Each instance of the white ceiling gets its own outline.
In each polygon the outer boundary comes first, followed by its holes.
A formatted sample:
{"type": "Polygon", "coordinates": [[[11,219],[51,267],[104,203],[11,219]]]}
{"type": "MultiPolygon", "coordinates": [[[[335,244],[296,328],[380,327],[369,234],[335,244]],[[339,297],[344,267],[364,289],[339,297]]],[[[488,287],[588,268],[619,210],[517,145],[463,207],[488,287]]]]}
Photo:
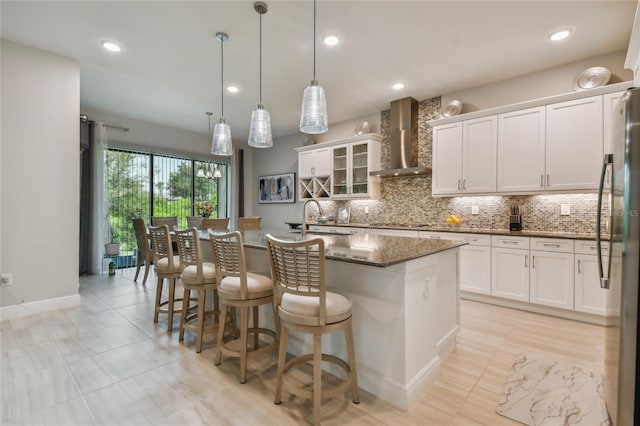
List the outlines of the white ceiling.
{"type": "MultiPolygon", "coordinates": [[[[407,96],[424,99],[627,48],[637,2],[633,1],[317,1],[317,78],[326,91],[330,124],[386,109],[390,101],[407,96]],[[552,43],[545,38],[554,28],[572,27],[574,36],[562,43],[552,43]],[[338,33],[344,42],[334,48],[322,45],[321,38],[328,33],[338,33]],[[407,87],[398,93],[389,88],[396,81],[404,81],[407,87]]],[[[112,113],[204,133],[208,132],[205,111],[212,111],[215,121],[221,115],[220,43],[214,38],[217,31],[227,32],[231,38],[225,45],[225,84],[238,84],[242,90],[233,96],[225,92],[225,116],[231,127],[234,140],[246,140],[251,112],[258,104],[258,16],[251,1],[1,1],[1,37],[78,59],[81,72],[81,105],[112,113]],[[105,39],[118,41],[125,49],[119,54],[106,53],[98,43],[105,39]]],[[[308,1],[268,1],[269,11],[263,18],[263,102],[271,117],[274,137],[297,133],[302,92],[313,76],[313,3],[308,1]]]]}

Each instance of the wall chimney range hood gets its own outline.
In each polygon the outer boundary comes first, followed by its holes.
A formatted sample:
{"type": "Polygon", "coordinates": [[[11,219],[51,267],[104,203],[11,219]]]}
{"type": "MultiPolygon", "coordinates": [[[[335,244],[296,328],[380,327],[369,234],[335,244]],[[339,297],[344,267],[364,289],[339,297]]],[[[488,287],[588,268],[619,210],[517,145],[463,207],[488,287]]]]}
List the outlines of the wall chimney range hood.
{"type": "Polygon", "coordinates": [[[370,176],[386,177],[401,176],[407,176],[431,174],[431,169],[427,167],[418,165],[418,101],[410,97],[408,97],[391,102],[390,127],[390,146],[389,169],[370,172],[370,176]]]}

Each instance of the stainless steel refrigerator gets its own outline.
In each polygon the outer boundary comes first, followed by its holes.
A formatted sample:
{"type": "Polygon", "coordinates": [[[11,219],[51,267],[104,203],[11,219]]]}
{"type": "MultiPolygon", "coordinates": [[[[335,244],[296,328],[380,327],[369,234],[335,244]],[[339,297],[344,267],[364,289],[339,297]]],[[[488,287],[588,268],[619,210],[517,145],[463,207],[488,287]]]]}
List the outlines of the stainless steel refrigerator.
{"type": "Polygon", "coordinates": [[[615,325],[606,329],[605,338],[605,368],[604,389],[607,406],[613,426],[640,425],[640,391],[639,376],[640,370],[638,344],[638,320],[640,273],[640,88],[634,88],[627,90],[613,110],[613,153],[605,155],[601,176],[598,203],[597,228],[598,261],[600,272],[600,285],[619,298],[620,303],[615,325]],[[609,241],[609,256],[602,255],[609,241]]]}

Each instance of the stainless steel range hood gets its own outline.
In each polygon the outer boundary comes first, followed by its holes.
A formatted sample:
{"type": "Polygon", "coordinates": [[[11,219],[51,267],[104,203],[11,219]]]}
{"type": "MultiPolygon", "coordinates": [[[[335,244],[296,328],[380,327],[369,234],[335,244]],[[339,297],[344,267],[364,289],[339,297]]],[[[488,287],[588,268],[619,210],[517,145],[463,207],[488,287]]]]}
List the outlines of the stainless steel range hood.
{"type": "Polygon", "coordinates": [[[390,148],[389,169],[369,172],[371,176],[387,177],[392,176],[399,176],[431,174],[431,169],[427,167],[418,165],[418,101],[410,97],[391,102],[390,127],[390,148]]]}

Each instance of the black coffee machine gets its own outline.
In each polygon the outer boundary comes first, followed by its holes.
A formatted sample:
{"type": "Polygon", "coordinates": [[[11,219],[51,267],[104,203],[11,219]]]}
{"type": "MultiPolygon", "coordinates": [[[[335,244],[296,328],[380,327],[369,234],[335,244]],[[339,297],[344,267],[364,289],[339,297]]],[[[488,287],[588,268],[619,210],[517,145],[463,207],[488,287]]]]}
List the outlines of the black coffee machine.
{"type": "Polygon", "coordinates": [[[511,210],[509,222],[509,227],[510,231],[521,231],[522,229],[522,217],[520,213],[520,209],[519,206],[511,206],[510,210],[511,210]]]}

